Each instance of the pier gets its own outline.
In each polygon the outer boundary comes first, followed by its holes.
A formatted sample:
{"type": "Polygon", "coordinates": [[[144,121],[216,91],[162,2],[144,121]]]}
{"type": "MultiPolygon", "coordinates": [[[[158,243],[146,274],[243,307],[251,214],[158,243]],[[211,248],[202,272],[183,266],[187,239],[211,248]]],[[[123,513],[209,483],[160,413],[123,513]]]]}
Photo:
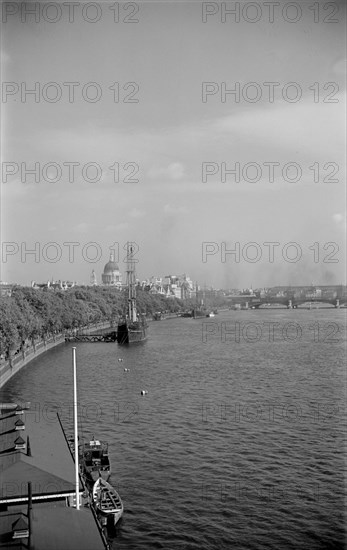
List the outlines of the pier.
{"type": "Polygon", "coordinates": [[[95,334],[87,334],[65,335],[65,342],[87,342],[91,343],[100,342],[112,343],[117,341],[117,331],[113,331],[111,332],[95,334]]]}
{"type": "Polygon", "coordinates": [[[35,550],[62,550],[75,550],[79,548],[86,550],[102,550],[109,547],[92,507],[84,505],[77,509],[76,496],[83,505],[84,484],[80,476],[76,487],[74,459],[70,452],[62,427],[51,419],[47,419],[37,403],[0,403],[0,466],[3,478],[0,495],[0,546],[6,548],[35,548],[35,550]]]}

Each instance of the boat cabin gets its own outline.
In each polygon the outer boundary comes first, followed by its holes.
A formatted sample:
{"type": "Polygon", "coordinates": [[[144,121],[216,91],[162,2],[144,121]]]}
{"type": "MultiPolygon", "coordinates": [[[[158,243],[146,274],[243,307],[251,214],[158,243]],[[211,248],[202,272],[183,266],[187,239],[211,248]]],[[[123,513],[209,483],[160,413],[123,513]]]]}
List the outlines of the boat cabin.
{"type": "Polygon", "coordinates": [[[105,471],[110,470],[110,464],[108,454],[108,444],[104,442],[100,442],[99,440],[94,439],[85,444],[84,451],[84,462],[86,470],[90,472],[105,471]]]}

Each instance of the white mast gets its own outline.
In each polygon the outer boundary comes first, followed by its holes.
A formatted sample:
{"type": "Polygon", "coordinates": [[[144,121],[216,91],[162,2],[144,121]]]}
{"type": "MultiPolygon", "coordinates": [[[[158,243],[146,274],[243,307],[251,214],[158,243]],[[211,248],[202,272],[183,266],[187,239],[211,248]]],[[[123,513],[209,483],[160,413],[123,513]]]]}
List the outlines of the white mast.
{"type": "Polygon", "coordinates": [[[74,419],[74,436],[75,458],[75,473],[76,509],[78,510],[80,509],[79,494],[79,469],[78,446],[78,419],[77,396],[77,385],[76,362],[76,347],[72,347],[73,365],[73,397],[74,419]]]}

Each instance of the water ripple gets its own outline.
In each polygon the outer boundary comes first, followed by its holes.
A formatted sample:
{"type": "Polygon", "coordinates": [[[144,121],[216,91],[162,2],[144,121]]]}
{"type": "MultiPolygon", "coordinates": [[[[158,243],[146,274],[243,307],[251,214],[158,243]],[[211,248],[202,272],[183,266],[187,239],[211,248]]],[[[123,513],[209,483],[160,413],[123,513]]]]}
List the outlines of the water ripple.
{"type": "MultiPolygon", "coordinates": [[[[344,312],[333,310],[261,310],[257,312],[226,312],[209,321],[220,327],[220,322],[299,323],[303,332],[299,342],[284,340],[270,342],[264,337],[259,342],[235,341],[224,342],[217,336],[204,343],[202,336],[204,320],[178,319],[151,324],[149,340],[142,346],[127,349],[111,344],[77,344],[78,384],[81,424],[85,434],[94,434],[109,441],[113,472],[110,479],[124,500],[125,512],[117,530],[109,534],[112,547],[118,550],[164,548],[170,550],[216,550],[233,548],[240,550],[336,550],[344,548],[345,538],[344,526],[345,486],[344,476],[345,374],[344,360],[346,339],[344,312]],[[317,321],[324,327],[337,322],[340,329],[338,342],[314,341],[312,327],[317,321]],[[148,395],[141,396],[141,389],[147,389],[148,395]]],[[[71,345],[65,345],[55,349],[33,362],[9,382],[1,392],[1,399],[27,400],[60,411],[66,423],[72,425],[71,345]]]]}

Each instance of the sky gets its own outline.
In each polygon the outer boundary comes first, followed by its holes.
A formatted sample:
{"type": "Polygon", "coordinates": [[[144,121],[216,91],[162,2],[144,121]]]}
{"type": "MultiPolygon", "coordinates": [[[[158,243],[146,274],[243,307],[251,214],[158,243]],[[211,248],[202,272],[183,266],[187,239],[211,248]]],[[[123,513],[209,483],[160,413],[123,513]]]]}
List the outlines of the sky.
{"type": "Polygon", "coordinates": [[[153,276],[186,274],[201,285],[219,288],[256,288],[273,285],[338,284],[346,282],[345,123],[346,76],[345,69],[345,2],[277,2],[270,7],[262,2],[173,2],[87,3],[71,3],[11,2],[2,4],[2,144],[1,223],[2,245],[2,281],[24,284],[62,279],[88,284],[94,268],[99,282],[111,249],[115,250],[120,269],[124,274],[126,241],[137,243],[137,275],[141,280],[153,276]],[[239,8],[239,16],[227,12],[239,8]]]}

